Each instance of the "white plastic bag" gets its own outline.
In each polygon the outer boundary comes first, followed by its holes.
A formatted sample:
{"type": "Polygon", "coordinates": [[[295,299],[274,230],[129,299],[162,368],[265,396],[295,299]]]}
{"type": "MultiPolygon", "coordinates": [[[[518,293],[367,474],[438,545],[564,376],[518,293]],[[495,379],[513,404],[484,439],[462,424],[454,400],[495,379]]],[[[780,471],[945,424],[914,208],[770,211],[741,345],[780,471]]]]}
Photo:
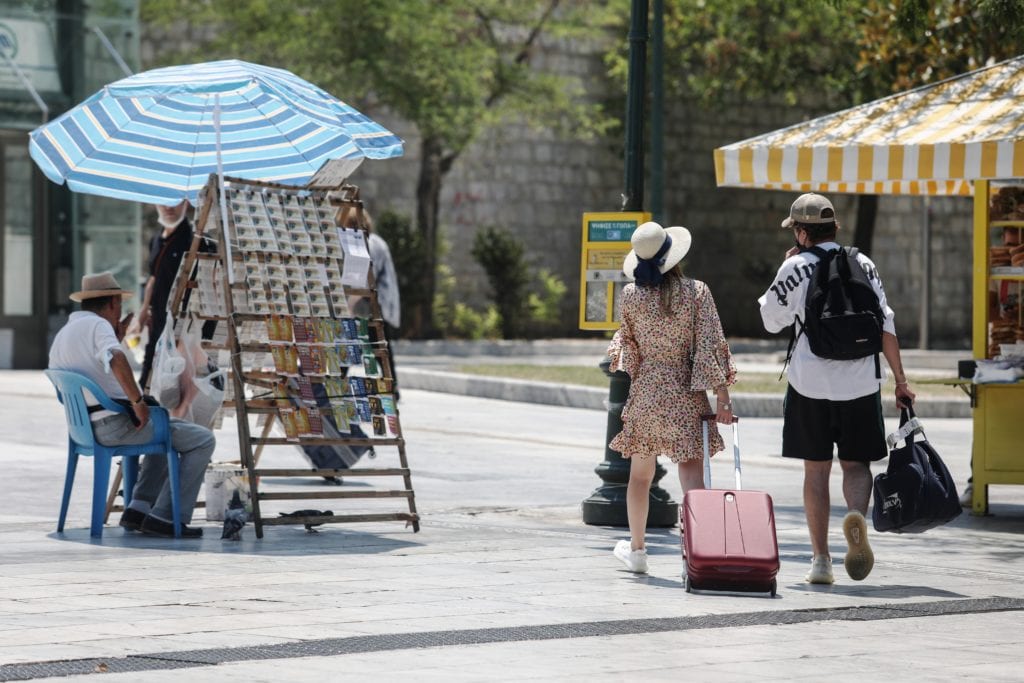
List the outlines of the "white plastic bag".
{"type": "Polygon", "coordinates": [[[179,342],[179,349],[185,360],[186,367],[180,381],[181,403],[172,415],[211,429],[216,422],[224,399],[225,371],[219,370],[202,346],[201,327],[194,324],[190,330],[183,333],[179,342]]]}
{"type": "Polygon", "coordinates": [[[192,399],[190,420],[199,425],[212,429],[217,420],[218,414],[221,409],[224,400],[225,390],[218,387],[224,387],[226,380],[226,370],[217,370],[202,377],[195,377],[193,381],[197,389],[197,393],[192,399]]]}
{"type": "Polygon", "coordinates": [[[242,502],[247,512],[251,514],[252,510],[251,493],[247,471],[238,465],[226,463],[212,463],[208,466],[204,479],[205,503],[206,520],[211,521],[225,521],[225,512],[231,500],[234,491],[238,491],[242,502]]]}
{"type": "Polygon", "coordinates": [[[150,394],[156,398],[162,406],[172,409],[178,406],[181,401],[180,379],[186,368],[186,362],[176,347],[173,325],[173,318],[169,317],[155,347],[153,365],[150,382],[150,394]]]}

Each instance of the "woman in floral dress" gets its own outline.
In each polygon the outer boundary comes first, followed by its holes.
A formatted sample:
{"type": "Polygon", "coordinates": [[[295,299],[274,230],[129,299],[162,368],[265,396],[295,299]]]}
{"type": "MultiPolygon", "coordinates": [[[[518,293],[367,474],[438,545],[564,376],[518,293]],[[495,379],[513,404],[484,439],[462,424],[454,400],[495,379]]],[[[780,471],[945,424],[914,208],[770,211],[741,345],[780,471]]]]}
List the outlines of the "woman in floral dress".
{"type": "MultiPolygon", "coordinates": [[[[706,390],[716,391],[716,420],[727,425],[734,421],[727,387],[735,382],[736,370],[710,290],[705,283],[684,277],[680,262],[692,243],[689,231],[682,227],[664,228],[651,221],[636,228],[632,237],[633,250],[626,256],[623,271],[635,283],[626,285],[620,297],[621,325],[609,345],[610,371],[624,370],[631,378],[630,391],[622,413],[623,430],[612,439],[610,447],[632,461],[627,492],[627,513],[632,540],[618,542],[613,553],[634,573],[647,573],[645,534],[649,504],[649,490],[654,477],[657,455],[665,455],[677,464],[682,491],[703,487],[703,446],[701,416],[712,413],[706,390]]],[[[710,451],[715,454],[725,448],[717,428],[710,429],[710,451]]]]}

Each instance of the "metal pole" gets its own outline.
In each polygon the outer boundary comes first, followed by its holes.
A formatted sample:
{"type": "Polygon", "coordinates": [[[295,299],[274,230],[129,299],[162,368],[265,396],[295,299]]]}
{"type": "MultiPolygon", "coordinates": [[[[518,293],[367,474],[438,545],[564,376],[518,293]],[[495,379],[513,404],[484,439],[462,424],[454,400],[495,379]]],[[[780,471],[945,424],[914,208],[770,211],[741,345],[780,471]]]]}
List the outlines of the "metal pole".
{"type": "Polygon", "coordinates": [[[930,339],[931,282],[931,216],[930,197],[924,195],[923,201],[921,240],[922,277],[920,291],[921,295],[919,327],[919,349],[929,349],[930,339]]]}
{"type": "Polygon", "coordinates": [[[108,38],[98,26],[93,26],[92,30],[105,48],[126,76],[132,76],[133,72],[108,38]]]}
{"type": "Polygon", "coordinates": [[[42,123],[46,123],[49,119],[49,108],[37,91],[30,80],[26,76],[17,63],[5,52],[0,49],[0,54],[21,84],[29,94],[41,112],[42,116],[42,123]]]}
{"type": "Polygon", "coordinates": [[[632,0],[631,24],[628,36],[629,44],[629,71],[625,130],[626,134],[625,147],[625,188],[622,205],[622,211],[640,211],[643,204],[644,182],[643,146],[644,104],[646,76],[646,55],[648,4],[647,0],[632,0]]]}
{"type": "MultiPolygon", "coordinates": [[[[609,373],[610,359],[606,359],[599,364],[609,379],[608,417],[606,433],[605,460],[594,469],[604,483],[581,503],[584,524],[607,526],[628,526],[626,494],[631,463],[610,447],[611,440],[622,430],[621,413],[629,393],[630,381],[628,374],[621,371],[609,373]]],[[[633,0],[632,7],[630,41],[629,78],[626,119],[625,188],[622,211],[641,211],[643,202],[643,104],[645,92],[645,71],[648,4],[646,0],[633,0]]],[[[658,463],[649,494],[648,527],[672,527],[678,522],[678,506],[657,483],[668,472],[658,463]]]]}
{"type": "Polygon", "coordinates": [[[654,220],[664,224],[664,160],[663,147],[664,127],[663,123],[664,111],[663,62],[664,32],[664,0],[653,0],[651,42],[651,142],[650,149],[651,163],[650,167],[651,181],[650,195],[651,203],[651,212],[654,220]]]}

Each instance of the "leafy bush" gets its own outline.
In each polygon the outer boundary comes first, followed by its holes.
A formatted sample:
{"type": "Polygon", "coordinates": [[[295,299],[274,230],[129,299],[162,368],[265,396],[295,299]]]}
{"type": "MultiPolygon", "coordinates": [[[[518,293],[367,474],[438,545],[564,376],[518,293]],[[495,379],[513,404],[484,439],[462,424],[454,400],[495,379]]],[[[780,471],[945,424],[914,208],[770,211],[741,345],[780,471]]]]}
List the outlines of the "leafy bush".
{"type": "Polygon", "coordinates": [[[491,296],[501,317],[501,330],[504,339],[522,337],[529,315],[529,302],[527,288],[530,281],[529,270],[525,261],[523,244],[506,231],[495,227],[485,227],[476,234],[471,253],[484,269],[491,289],[491,296]]]}
{"type": "Polygon", "coordinates": [[[540,293],[530,292],[528,303],[532,322],[534,326],[542,329],[558,326],[562,319],[561,310],[561,303],[568,289],[563,281],[547,269],[540,269],[538,274],[540,293]]]}
{"type": "Polygon", "coordinates": [[[560,305],[567,291],[566,285],[550,271],[541,268],[534,277],[526,261],[524,245],[507,231],[492,227],[485,228],[476,235],[471,253],[485,270],[494,302],[481,311],[456,301],[457,281],[450,267],[441,262],[448,245],[442,241],[438,246],[438,263],[430,321],[421,321],[413,318],[421,303],[425,303],[426,289],[422,286],[426,273],[425,244],[421,234],[413,228],[410,217],[387,210],[376,219],[376,230],[389,245],[397,274],[401,296],[402,337],[420,338],[428,322],[443,336],[469,339],[538,337],[559,324],[561,317],[560,305]]]}
{"type": "Polygon", "coordinates": [[[453,303],[457,282],[448,265],[440,264],[437,270],[436,288],[433,309],[433,322],[435,327],[443,336],[469,339],[500,338],[500,317],[495,306],[491,305],[481,313],[460,302],[453,303]]]}

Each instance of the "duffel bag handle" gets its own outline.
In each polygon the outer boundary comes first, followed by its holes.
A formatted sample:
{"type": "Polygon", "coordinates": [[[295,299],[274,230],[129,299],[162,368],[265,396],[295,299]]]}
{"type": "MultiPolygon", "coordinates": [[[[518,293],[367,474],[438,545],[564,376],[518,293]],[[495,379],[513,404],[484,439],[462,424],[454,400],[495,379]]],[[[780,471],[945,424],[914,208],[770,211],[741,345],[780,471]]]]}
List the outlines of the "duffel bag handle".
{"type": "Polygon", "coordinates": [[[920,433],[924,439],[924,433],[923,426],[920,421],[916,416],[912,407],[901,408],[900,426],[898,430],[890,434],[886,438],[887,447],[891,450],[895,448],[897,443],[901,441],[906,441],[908,446],[913,444],[915,435],[920,433]]]}

